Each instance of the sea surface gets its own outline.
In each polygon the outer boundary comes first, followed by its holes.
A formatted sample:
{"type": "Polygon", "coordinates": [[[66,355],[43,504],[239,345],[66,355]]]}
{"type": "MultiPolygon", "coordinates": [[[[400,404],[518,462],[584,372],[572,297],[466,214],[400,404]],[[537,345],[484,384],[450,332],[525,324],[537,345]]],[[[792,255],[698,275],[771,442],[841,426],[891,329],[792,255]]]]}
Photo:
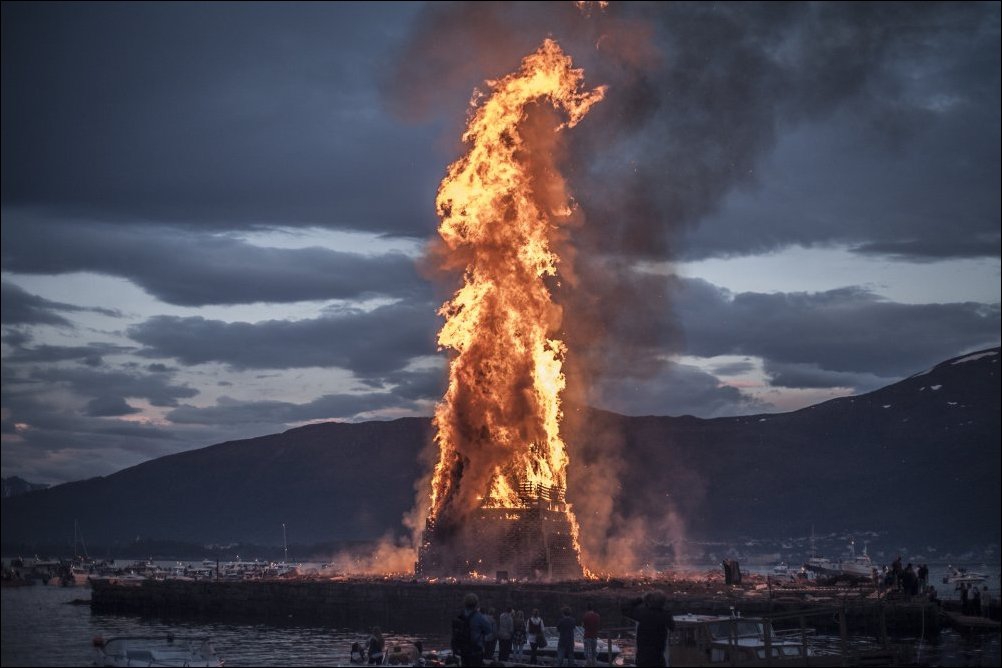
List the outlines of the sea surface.
{"type": "MultiPolygon", "coordinates": [[[[272,665],[277,666],[347,665],[352,642],[365,640],[367,633],[364,629],[335,629],[297,623],[293,618],[282,624],[247,624],[168,621],[130,616],[92,614],[89,605],[73,605],[74,599],[90,599],[90,587],[58,587],[36,585],[2,588],[2,634],[0,646],[0,666],[84,666],[93,664],[92,639],[97,636],[108,638],[119,635],[206,636],[211,638],[218,655],[230,666],[272,665]]],[[[999,633],[964,635],[945,629],[938,639],[905,639],[897,641],[911,649],[918,665],[941,666],[1000,666],[1000,640],[999,633]]],[[[421,640],[427,650],[447,648],[449,620],[442,620],[442,635],[386,633],[387,647],[421,640]]],[[[992,575],[989,585],[997,598],[999,590],[998,568],[989,568],[992,575]]],[[[625,651],[633,650],[627,642],[622,642],[625,651]]],[[[939,568],[935,569],[931,578],[935,583],[939,568]]],[[[941,589],[942,595],[952,594],[941,589]]]]}

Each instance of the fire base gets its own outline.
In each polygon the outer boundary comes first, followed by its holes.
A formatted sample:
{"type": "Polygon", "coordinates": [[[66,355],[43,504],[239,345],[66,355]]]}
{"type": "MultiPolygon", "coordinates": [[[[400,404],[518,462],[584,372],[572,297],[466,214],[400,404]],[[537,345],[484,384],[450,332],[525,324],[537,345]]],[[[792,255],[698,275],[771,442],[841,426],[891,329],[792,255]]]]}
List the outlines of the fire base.
{"type": "Polygon", "coordinates": [[[584,577],[579,556],[574,546],[569,518],[563,510],[541,504],[533,507],[517,508],[480,508],[469,518],[460,531],[447,534],[429,518],[416,567],[416,574],[427,577],[466,577],[509,578],[521,580],[569,580],[584,577]]]}

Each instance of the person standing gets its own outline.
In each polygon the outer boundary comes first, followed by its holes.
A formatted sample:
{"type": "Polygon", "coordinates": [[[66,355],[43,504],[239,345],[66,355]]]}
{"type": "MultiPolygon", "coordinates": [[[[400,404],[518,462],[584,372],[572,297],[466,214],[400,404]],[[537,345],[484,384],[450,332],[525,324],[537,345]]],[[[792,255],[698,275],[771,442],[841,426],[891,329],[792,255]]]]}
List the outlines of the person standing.
{"type": "Polygon", "coordinates": [[[561,610],[562,616],[556,625],[559,635],[557,650],[557,666],[570,666],[574,665],[574,641],[576,625],[576,621],[572,615],[570,607],[564,606],[561,610]]]}
{"type": "Polygon", "coordinates": [[[385,643],[379,626],[373,626],[367,645],[368,664],[373,665],[377,665],[382,663],[385,643]]]}
{"type": "Polygon", "coordinates": [[[600,616],[594,609],[594,605],[589,601],[586,606],[586,611],[582,619],[582,623],[584,631],[583,635],[583,639],[585,659],[586,666],[596,666],[597,662],[597,654],[598,638],[600,627],[600,616]]]}
{"type": "Polygon", "coordinates": [[[514,622],[514,629],[512,642],[515,652],[515,657],[517,662],[521,662],[524,657],[524,648],[527,642],[526,621],[523,610],[519,610],[515,613],[514,622]]]}
{"type": "Polygon", "coordinates": [[[987,585],[983,587],[981,602],[982,613],[985,618],[990,618],[990,608],[993,600],[988,588],[987,585]]]}
{"type": "Polygon", "coordinates": [[[484,615],[480,613],[478,608],[479,600],[475,593],[468,593],[464,599],[464,610],[453,620],[452,639],[452,651],[460,657],[463,666],[483,666],[485,642],[493,631],[491,624],[484,615]]]}
{"type": "Polygon", "coordinates": [[[981,593],[977,586],[972,585],[973,593],[971,599],[971,616],[981,617],[981,611],[982,606],[981,593]]]}
{"type": "Polygon", "coordinates": [[[670,612],[663,607],[666,601],[664,594],[659,591],[648,591],[643,597],[631,600],[622,609],[623,615],[637,622],[636,641],[636,665],[641,666],[667,666],[666,651],[669,632],[674,629],[674,621],[670,612]]]}
{"type": "Polygon", "coordinates": [[[498,631],[499,653],[499,660],[503,662],[508,660],[511,654],[513,635],[514,637],[514,611],[511,607],[501,613],[499,620],[498,631]]]}
{"type": "Polygon", "coordinates": [[[959,586],[961,606],[963,615],[970,615],[969,594],[968,587],[966,582],[961,582],[959,586]]]}
{"type": "Polygon", "coordinates": [[[493,661],[498,641],[498,621],[496,611],[493,607],[488,610],[487,618],[491,626],[491,634],[485,639],[484,648],[484,658],[488,661],[493,661]]]}
{"type": "Polygon", "coordinates": [[[537,651],[541,644],[545,646],[544,624],[538,609],[533,609],[531,616],[527,623],[527,637],[529,642],[530,652],[530,664],[537,664],[537,651]]]}

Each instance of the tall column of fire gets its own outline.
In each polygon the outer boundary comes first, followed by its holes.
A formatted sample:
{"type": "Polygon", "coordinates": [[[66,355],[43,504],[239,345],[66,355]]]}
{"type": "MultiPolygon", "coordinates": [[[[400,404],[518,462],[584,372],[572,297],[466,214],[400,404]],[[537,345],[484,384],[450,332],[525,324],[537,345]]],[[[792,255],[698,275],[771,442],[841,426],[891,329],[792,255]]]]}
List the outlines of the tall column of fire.
{"type": "Polygon", "coordinates": [[[583,90],[583,74],[551,39],[522,61],[520,70],[489,84],[489,96],[474,95],[472,114],[463,137],[469,151],[450,166],[437,195],[442,267],[463,271],[464,284],[439,311],[446,320],[438,336],[439,345],[451,351],[448,389],[435,414],[439,458],[433,474],[429,514],[417,571],[430,575],[461,575],[506,570],[517,576],[573,577],[582,574],[576,543],[576,522],[564,496],[568,456],[560,432],[565,346],[558,336],[562,315],[546,284],[572,274],[568,259],[557,254],[574,212],[553,154],[561,130],[575,126],[604,94],[604,89],[583,90]]]}

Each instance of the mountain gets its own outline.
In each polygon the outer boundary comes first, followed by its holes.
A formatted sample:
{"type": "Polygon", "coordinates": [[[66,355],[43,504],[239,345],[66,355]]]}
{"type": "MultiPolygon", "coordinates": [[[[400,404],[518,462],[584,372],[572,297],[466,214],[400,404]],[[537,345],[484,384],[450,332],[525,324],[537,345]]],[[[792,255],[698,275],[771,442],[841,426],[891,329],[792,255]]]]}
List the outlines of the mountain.
{"type": "MultiPolygon", "coordinates": [[[[895,540],[948,545],[982,545],[1000,541],[1000,413],[999,348],[954,359],[869,394],[833,400],[793,412],[705,420],[693,417],[629,417],[591,409],[568,410],[566,424],[572,459],[568,495],[578,511],[583,533],[605,530],[611,537],[639,527],[649,539],[669,540],[682,519],[689,537],[780,537],[806,534],[813,525],[824,530],[879,531],[895,540]]],[[[417,481],[426,467],[422,453],[431,438],[431,423],[424,417],[381,422],[315,424],[264,437],[224,443],[153,460],[111,475],[62,485],[2,500],[2,527],[4,549],[68,541],[75,519],[91,545],[124,545],[139,537],[207,544],[237,542],[282,545],[282,523],[286,523],[290,542],[301,544],[377,538],[388,531],[401,531],[400,518],[412,505],[417,481]]]]}
{"type": "Polygon", "coordinates": [[[13,476],[6,478],[0,478],[0,482],[2,486],[0,493],[0,498],[4,499],[33,491],[46,489],[49,485],[29,482],[17,476],[13,476]]]}

